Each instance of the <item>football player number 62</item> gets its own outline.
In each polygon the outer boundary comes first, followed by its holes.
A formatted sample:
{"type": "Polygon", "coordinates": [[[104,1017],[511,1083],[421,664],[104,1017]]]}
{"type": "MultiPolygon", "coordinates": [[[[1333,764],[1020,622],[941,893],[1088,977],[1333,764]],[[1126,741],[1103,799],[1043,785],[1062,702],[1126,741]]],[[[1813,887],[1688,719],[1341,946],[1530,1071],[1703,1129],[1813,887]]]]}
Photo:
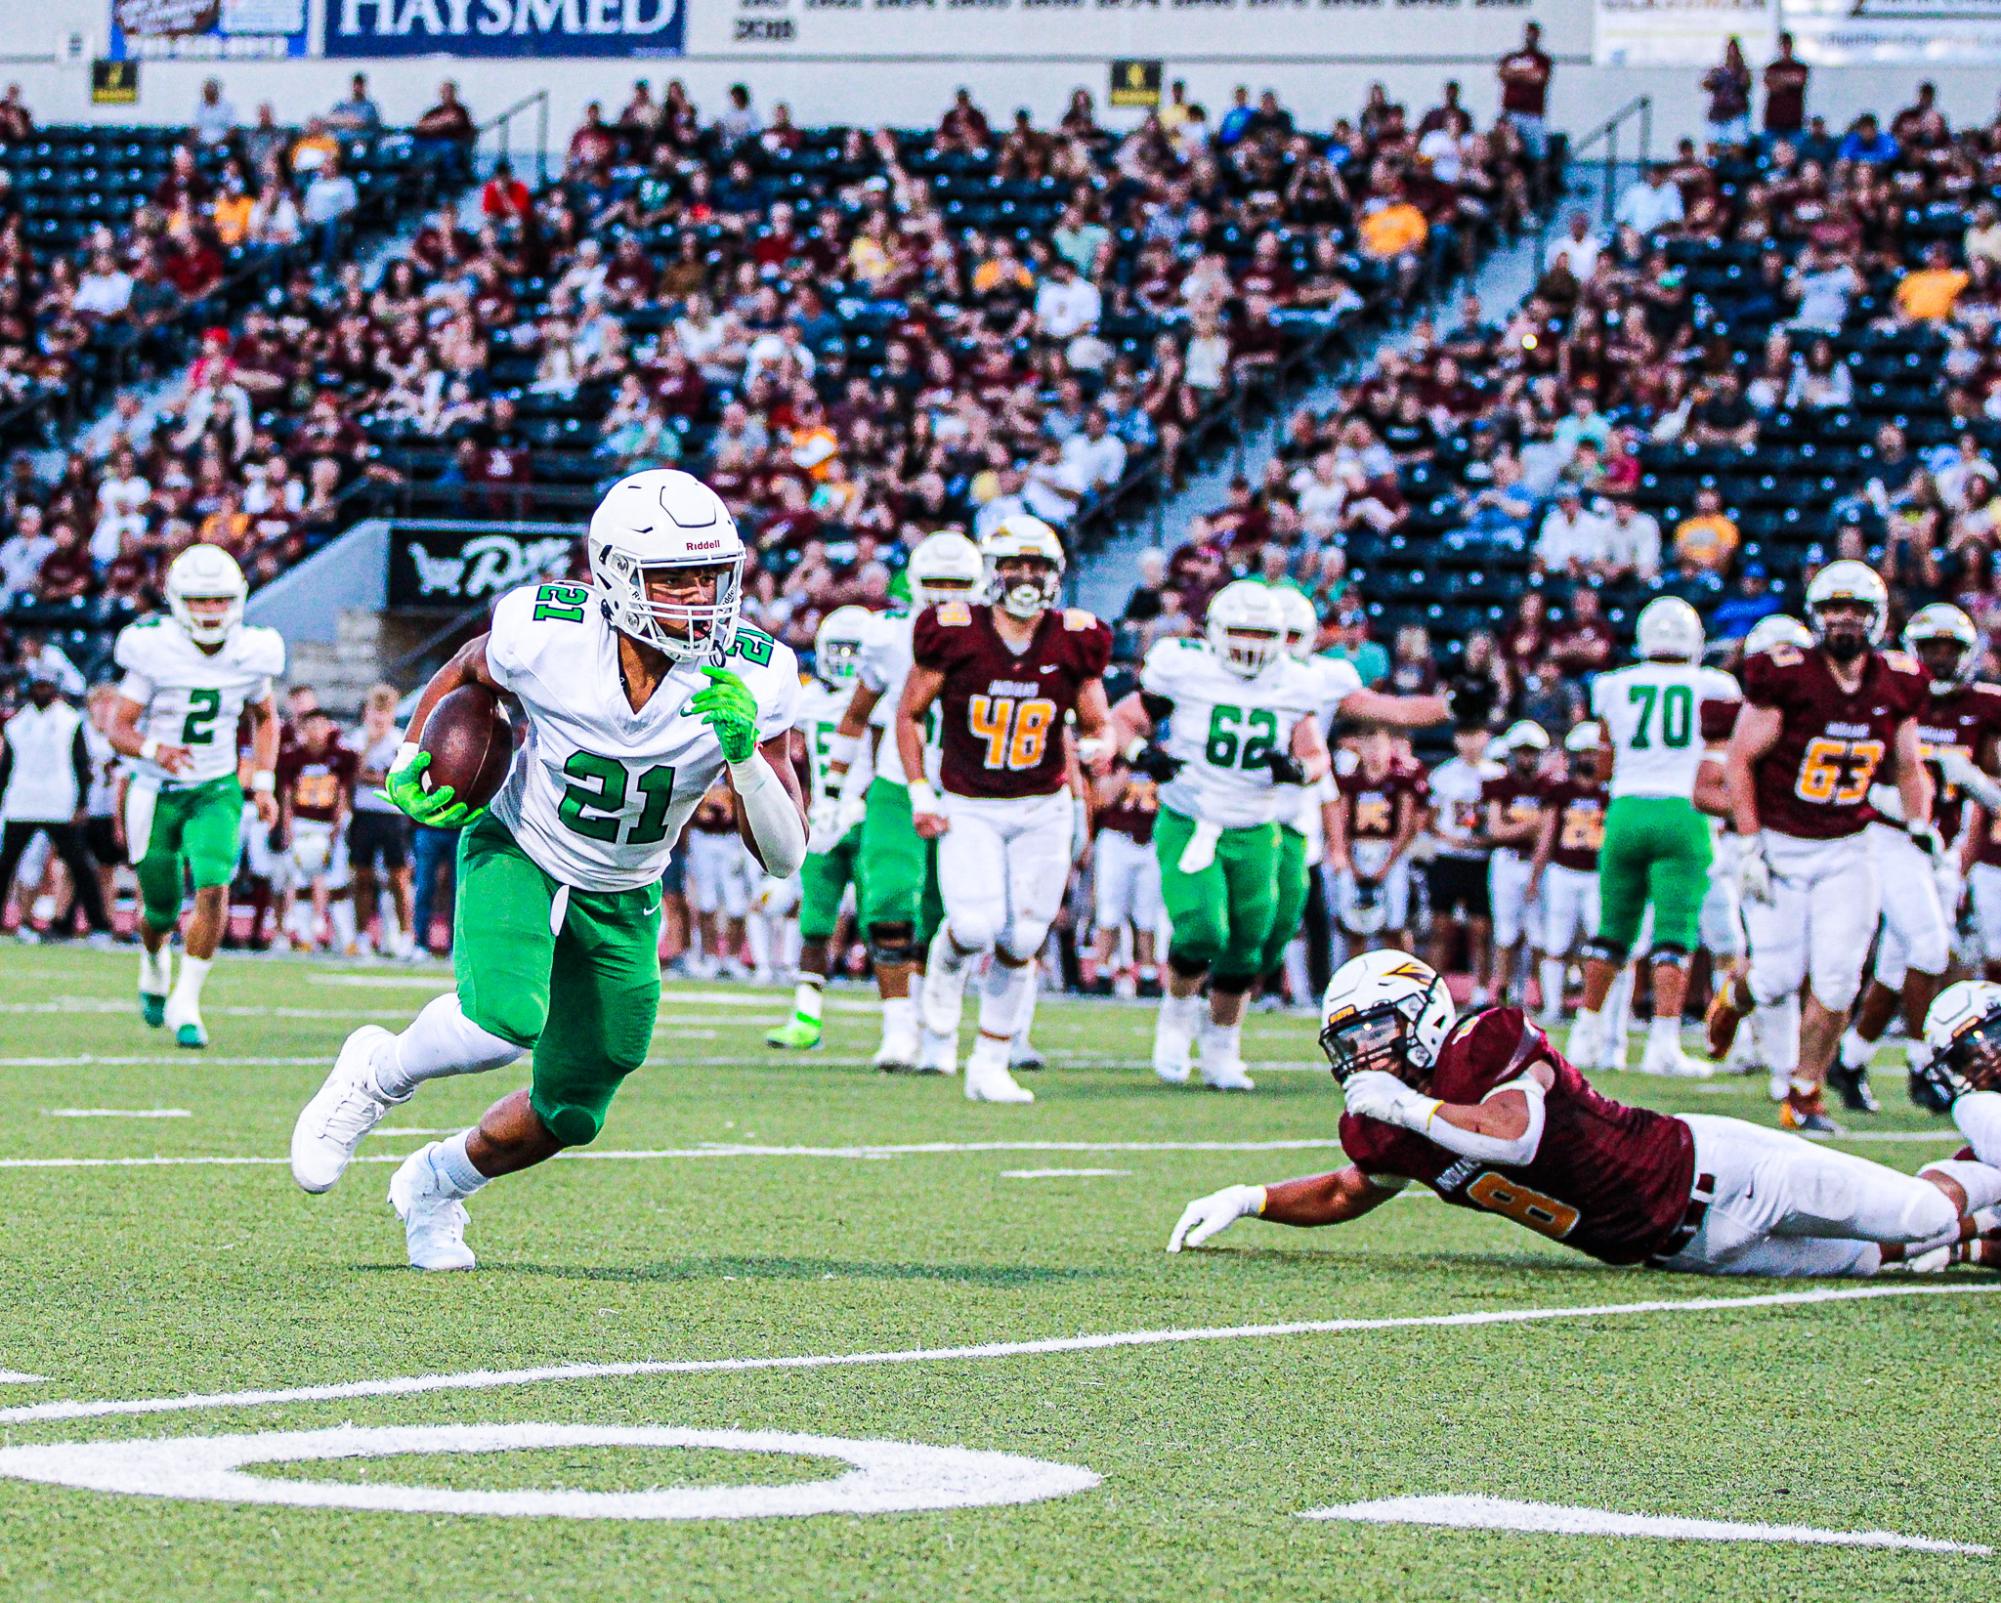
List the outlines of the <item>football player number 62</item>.
{"type": "Polygon", "coordinates": [[[977,694],[968,701],[968,725],[972,734],[985,742],[984,766],[990,770],[1026,770],[1035,768],[1042,760],[1056,712],[1054,701],[1044,698],[991,697],[977,694]]]}

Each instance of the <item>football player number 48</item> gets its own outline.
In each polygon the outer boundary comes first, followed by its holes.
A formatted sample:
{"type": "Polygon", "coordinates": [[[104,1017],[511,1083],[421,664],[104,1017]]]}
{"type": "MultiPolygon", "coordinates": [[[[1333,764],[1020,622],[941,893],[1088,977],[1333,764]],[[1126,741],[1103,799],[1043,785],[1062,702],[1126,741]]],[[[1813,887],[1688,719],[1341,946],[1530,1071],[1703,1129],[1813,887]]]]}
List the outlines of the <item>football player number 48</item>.
{"type": "Polygon", "coordinates": [[[1041,763],[1056,712],[1055,703],[1047,698],[974,695],[968,703],[968,725],[972,735],[985,742],[984,765],[988,770],[1029,770],[1041,763]]]}

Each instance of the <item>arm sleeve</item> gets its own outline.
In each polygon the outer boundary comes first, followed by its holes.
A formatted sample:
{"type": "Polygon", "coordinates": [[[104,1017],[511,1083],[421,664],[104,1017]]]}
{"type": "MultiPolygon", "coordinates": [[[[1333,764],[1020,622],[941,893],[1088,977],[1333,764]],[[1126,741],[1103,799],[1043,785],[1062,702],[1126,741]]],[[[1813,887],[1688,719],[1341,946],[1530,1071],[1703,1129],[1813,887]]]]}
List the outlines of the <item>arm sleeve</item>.
{"type": "Polygon", "coordinates": [[[1545,1123],[1545,1093],[1543,1087],[1527,1073],[1494,1089],[1482,1098],[1483,1102],[1514,1090],[1524,1094],[1529,1119],[1521,1135],[1510,1141],[1466,1130],[1433,1117],[1422,1132],[1428,1140],[1459,1156],[1514,1167],[1532,1162],[1538,1150],[1545,1123]]]}
{"type": "Polygon", "coordinates": [[[76,788],[79,807],[83,806],[89,794],[91,774],[91,758],[85,735],[85,725],[80,721],[73,736],[70,755],[73,778],[76,788]]]}

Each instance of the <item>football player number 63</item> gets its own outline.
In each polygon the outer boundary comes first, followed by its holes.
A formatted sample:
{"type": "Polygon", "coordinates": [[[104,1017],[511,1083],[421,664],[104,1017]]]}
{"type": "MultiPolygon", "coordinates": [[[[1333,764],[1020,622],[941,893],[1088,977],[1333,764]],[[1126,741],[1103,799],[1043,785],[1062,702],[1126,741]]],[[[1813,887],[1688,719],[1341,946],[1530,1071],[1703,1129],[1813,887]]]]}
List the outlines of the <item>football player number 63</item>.
{"type": "Polygon", "coordinates": [[[972,734],[985,742],[984,766],[990,770],[1025,770],[1035,768],[1043,759],[1049,734],[1056,715],[1055,702],[1044,698],[1018,699],[1014,697],[975,695],[968,702],[968,725],[972,734]]]}
{"type": "Polygon", "coordinates": [[[1817,736],[1805,746],[1796,783],[1797,798],[1810,803],[1850,806],[1860,803],[1865,797],[1886,749],[1878,740],[1844,740],[1817,736]]]}

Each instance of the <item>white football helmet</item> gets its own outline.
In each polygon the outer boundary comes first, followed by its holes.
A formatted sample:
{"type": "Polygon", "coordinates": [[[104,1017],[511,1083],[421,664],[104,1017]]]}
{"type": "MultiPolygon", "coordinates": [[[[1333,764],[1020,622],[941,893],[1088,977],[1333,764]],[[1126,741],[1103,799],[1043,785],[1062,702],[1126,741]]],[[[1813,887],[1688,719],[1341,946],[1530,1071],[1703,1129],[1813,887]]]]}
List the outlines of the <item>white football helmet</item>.
{"type": "Polygon", "coordinates": [[[1743,643],[1746,656],[1761,654],[1781,645],[1789,645],[1803,650],[1812,647],[1813,635],[1801,621],[1787,614],[1775,613],[1761,619],[1747,632],[1743,643]]]}
{"type": "Polygon", "coordinates": [[[190,546],[174,559],[167,572],[164,588],[170,614],[197,646],[217,646],[225,642],[242,622],[248,585],[239,565],[227,550],[212,544],[201,543],[190,546]],[[192,603],[223,603],[222,609],[195,613],[192,603]]]}
{"type": "Polygon", "coordinates": [[[1888,592],[1883,578],[1865,563],[1851,558],[1828,563],[1814,577],[1806,589],[1807,624],[1816,641],[1836,660],[1851,660],[1882,640],[1888,619],[1888,592]],[[1860,605],[1867,609],[1866,620],[1860,630],[1846,629],[1831,631],[1822,616],[1824,608],[1846,604],[1860,605]]]}
{"type": "Polygon", "coordinates": [[[1219,662],[1232,672],[1247,679],[1256,677],[1281,656],[1285,648],[1285,622],[1282,607],[1271,588],[1257,580],[1239,579],[1224,586],[1209,602],[1205,625],[1205,639],[1219,662]]]}
{"type": "Polygon", "coordinates": [[[1278,602],[1284,626],[1285,649],[1295,658],[1304,661],[1313,656],[1320,629],[1320,618],[1314,603],[1306,594],[1290,584],[1283,584],[1272,588],[1271,592],[1278,602]]]}
{"type": "Polygon", "coordinates": [[[1013,617],[1024,619],[1033,618],[1056,602],[1066,562],[1062,546],[1054,530],[1042,520],[1024,513],[1003,520],[985,538],[980,547],[986,574],[986,597],[1013,617]],[[1003,567],[1014,565],[1013,575],[1004,577],[1003,567]]]}
{"type": "Polygon", "coordinates": [[[1924,663],[1935,695],[1948,695],[1972,678],[1978,663],[1979,633],[1970,616],[1952,603],[1939,602],[1926,605],[1913,615],[1903,631],[1902,643],[1924,663]],[[1944,663],[1941,650],[1926,651],[1926,647],[1950,646],[1954,651],[1949,670],[1942,676],[1933,666],[1934,660],[1944,663]]]}
{"type": "Polygon", "coordinates": [[[675,469],[651,469],[632,474],[613,485],[591,517],[587,537],[588,562],[606,619],[615,630],[652,645],[673,658],[686,660],[725,654],[735,633],[746,551],[729,510],[718,495],[695,476],[675,469]],[[712,601],[696,604],[654,602],[647,591],[647,574],[660,569],[718,569],[712,601]]]}
{"type": "Polygon", "coordinates": [[[1678,597],[1664,596],[1651,601],[1639,614],[1636,625],[1636,643],[1640,657],[1647,660],[1666,660],[1693,663],[1700,660],[1706,642],[1701,617],[1690,604],[1678,597]]]}
{"type": "Polygon", "coordinates": [[[838,689],[851,683],[859,672],[859,661],[866,633],[873,615],[863,607],[850,604],[835,608],[824,617],[816,632],[814,646],[814,674],[831,688],[838,689]]]}
{"type": "Polygon", "coordinates": [[[986,568],[979,548],[968,536],[948,530],[930,534],[913,549],[907,565],[911,606],[918,609],[956,599],[973,599],[986,581],[986,568]]]}
{"type": "Polygon", "coordinates": [[[1334,973],[1323,996],[1320,1044],[1338,1080],[1344,1081],[1353,1073],[1379,1069],[1422,1089],[1435,1068],[1445,1040],[1458,1016],[1444,981],[1427,963],[1398,950],[1377,950],[1351,960],[1334,973]]]}
{"type": "Polygon", "coordinates": [[[1924,1022],[1924,1044],[1930,1061],[1915,1073],[1911,1089],[1915,1099],[1936,1111],[1947,1111],[1956,1097],[1968,1091],[2001,1089],[2001,986],[1978,980],[1961,980],[1948,986],[1932,1001],[1924,1022]]]}

